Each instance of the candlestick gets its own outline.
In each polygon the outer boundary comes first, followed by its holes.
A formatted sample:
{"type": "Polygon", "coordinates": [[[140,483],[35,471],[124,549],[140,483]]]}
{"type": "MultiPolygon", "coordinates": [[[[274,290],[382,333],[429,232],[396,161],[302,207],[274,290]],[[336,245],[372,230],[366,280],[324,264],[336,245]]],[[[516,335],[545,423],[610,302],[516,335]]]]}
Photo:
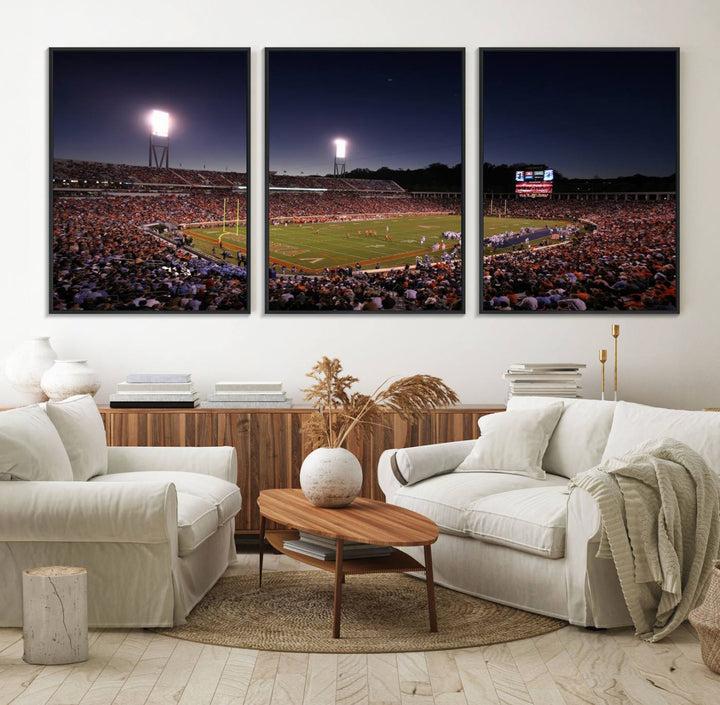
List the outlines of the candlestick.
{"type": "Polygon", "coordinates": [[[605,364],[607,360],[607,349],[600,349],[599,354],[599,360],[601,364],[601,400],[605,401],[605,364]]]}
{"type": "Polygon", "coordinates": [[[611,333],[614,340],[614,400],[617,401],[618,399],[618,392],[617,394],[618,386],[617,372],[618,366],[617,356],[618,352],[618,339],[620,332],[620,326],[616,324],[612,324],[611,329],[611,333]]]}

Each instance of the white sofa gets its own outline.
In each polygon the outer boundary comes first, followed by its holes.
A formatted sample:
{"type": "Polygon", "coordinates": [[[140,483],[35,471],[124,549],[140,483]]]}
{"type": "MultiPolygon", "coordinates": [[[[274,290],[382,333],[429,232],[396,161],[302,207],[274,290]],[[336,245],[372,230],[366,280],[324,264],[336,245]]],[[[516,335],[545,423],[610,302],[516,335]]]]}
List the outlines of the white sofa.
{"type": "Polygon", "coordinates": [[[88,572],[88,622],[92,627],[146,627],[178,625],[236,558],[234,539],[234,518],[241,508],[241,496],[236,484],[237,460],[234,448],[140,447],[107,447],[102,419],[92,398],[86,395],[61,402],[26,407],[0,412],[0,627],[22,627],[22,570],[47,565],[82,566],[88,572]]]}
{"type": "MultiPolygon", "coordinates": [[[[564,399],[562,411],[541,457],[545,478],[499,472],[470,472],[457,469],[477,444],[472,440],[383,452],[378,467],[379,482],[387,501],[430,517],[440,526],[440,535],[433,547],[434,576],[437,583],[479,597],[566,620],[576,625],[609,628],[633,624],[624,603],[613,561],[596,557],[600,535],[600,516],[594,499],[581,488],[568,492],[568,479],[611,457],[620,456],[647,440],[670,437],[684,442],[700,454],[720,479],[720,413],[662,409],[638,404],[564,399]]],[[[539,410],[559,400],[545,397],[514,397],[508,404],[508,412],[539,410]]],[[[402,548],[421,560],[421,550],[402,548]]]]}

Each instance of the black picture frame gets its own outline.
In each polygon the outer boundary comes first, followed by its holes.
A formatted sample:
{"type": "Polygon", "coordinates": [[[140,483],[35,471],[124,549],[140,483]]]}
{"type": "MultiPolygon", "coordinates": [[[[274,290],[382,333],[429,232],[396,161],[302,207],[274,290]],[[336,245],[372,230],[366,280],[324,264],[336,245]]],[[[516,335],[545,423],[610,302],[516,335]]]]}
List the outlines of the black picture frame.
{"type": "MultiPolygon", "coordinates": [[[[270,314],[325,313],[392,315],[421,313],[462,314],[465,310],[465,249],[462,235],[465,230],[465,48],[336,48],[269,48],[265,49],[266,203],[265,312],[270,314]],[[425,134],[428,141],[445,142],[459,157],[453,164],[439,163],[448,169],[443,178],[456,180],[460,193],[444,188],[425,200],[436,199],[449,214],[446,222],[459,223],[459,229],[432,224],[417,232],[409,214],[401,223],[389,201],[419,199],[412,213],[420,213],[419,201],[426,197],[410,194],[420,190],[393,185],[360,184],[357,175],[351,187],[335,187],[334,175],[345,181],[353,175],[353,170],[345,172],[357,155],[355,135],[346,133],[346,105],[352,103],[357,131],[367,128],[368,140],[378,149],[376,122],[372,107],[383,114],[389,132],[396,133],[404,119],[408,131],[424,129],[417,115],[423,97],[428,111],[435,114],[440,94],[451,96],[442,109],[452,114],[453,134],[425,134]],[[322,164],[305,177],[302,158],[292,156],[306,140],[318,140],[317,130],[304,129],[317,113],[315,100],[321,102],[328,117],[325,137],[316,152],[322,164]],[[398,64],[398,81],[417,81],[423,66],[430,66],[424,87],[425,95],[418,89],[415,102],[402,102],[407,87],[399,86],[393,97],[393,65],[398,64]],[[377,221],[373,228],[354,221],[352,231],[347,222],[360,199],[365,199],[359,216],[377,221]],[[332,138],[349,138],[348,158],[333,155],[332,138]],[[412,234],[403,236],[405,251],[393,243],[393,225],[400,225],[412,234]],[[347,250],[336,258],[323,256],[333,235],[340,239],[338,250],[347,250]],[[402,258],[419,249],[409,241],[415,237],[422,245],[422,265],[402,258]],[[300,229],[314,219],[319,248],[300,229]],[[385,209],[368,204],[374,191],[385,209]],[[429,240],[431,234],[442,249],[432,252],[429,240]],[[444,65],[452,66],[439,81],[437,73],[444,65]],[[438,261],[453,250],[454,258],[450,263],[438,261]],[[376,107],[383,96],[388,96],[386,107],[376,107]],[[312,265],[300,265],[300,255],[304,255],[312,265]],[[427,280],[431,285],[414,288],[415,283],[427,280]],[[442,233],[460,235],[458,239],[445,238],[442,233]],[[372,255],[361,258],[365,246],[372,255]],[[286,161],[278,165],[284,149],[286,161]],[[377,86],[377,95],[368,85],[377,86]],[[432,274],[423,278],[417,272],[432,274]],[[368,116],[367,123],[357,127],[368,116]]],[[[384,151],[365,147],[366,180],[389,181],[400,171],[423,171],[408,157],[404,167],[384,151]]],[[[434,166],[431,159],[421,166],[434,166]]]]}
{"type": "Polygon", "coordinates": [[[250,82],[251,52],[249,48],[49,48],[49,314],[137,313],[142,315],[223,313],[246,314],[250,312],[250,156],[250,82]],[[146,120],[151,109],[161,113],[153,127],[146,120]]]}
{"type": "Polygon", "coordinates": [[[484,48],[480,50],[480,313],[491,315],[679,313],[679,48],[534,48],[484,48]],[[513,172],[533,172],[529,182],[518,182],[532,197],[520,197],[509,183],[513,172]],[[548,185],[534,180],[544,178],[546,168],[556,171],[552,197],[536,196],[548,185]],[[529,156],[519,159],[521,149],[529,156]]]}

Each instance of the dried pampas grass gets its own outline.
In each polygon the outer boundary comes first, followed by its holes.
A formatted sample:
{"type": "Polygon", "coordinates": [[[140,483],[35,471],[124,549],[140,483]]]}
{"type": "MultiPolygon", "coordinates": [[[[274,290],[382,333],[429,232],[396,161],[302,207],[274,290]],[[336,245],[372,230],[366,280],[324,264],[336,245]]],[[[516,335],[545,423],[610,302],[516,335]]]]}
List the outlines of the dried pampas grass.
{"type": "Polygon", "coordinates": [[[391,411],[399,414],[403,420],[411,423],[418,421],[423,411],[434,407],[451,405],[458,402],[457,394],[437,377],[426,375],[415,375],[399,379],[388,384],[386,379],[370,396],[349,391],[358,379],[350,375],[342,375],[342,366],[339,360],[323,357],[307,375],[316,382],[310,387],[302,390],[305,394],[305,399],[312,402],[316,409],[304,425],[303,429],[312,448],[323,447],[341,447],[353,429],[358,428],[366,435],[374,425],[382,425],[382,411],[391,411]]]}

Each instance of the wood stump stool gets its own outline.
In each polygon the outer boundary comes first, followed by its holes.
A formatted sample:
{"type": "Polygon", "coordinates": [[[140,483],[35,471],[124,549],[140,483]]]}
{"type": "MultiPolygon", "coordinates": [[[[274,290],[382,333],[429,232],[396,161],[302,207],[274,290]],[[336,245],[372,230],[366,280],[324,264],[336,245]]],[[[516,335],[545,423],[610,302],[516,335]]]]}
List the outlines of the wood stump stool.
{"type": "Polygon", "coordinates": [[[88,659],[87,580],[86,569],[77,567],[51,566],[30,569],[23,572],[23,615],[24,661],[33,664],[50,665],[80,662],[88,659]]]}

